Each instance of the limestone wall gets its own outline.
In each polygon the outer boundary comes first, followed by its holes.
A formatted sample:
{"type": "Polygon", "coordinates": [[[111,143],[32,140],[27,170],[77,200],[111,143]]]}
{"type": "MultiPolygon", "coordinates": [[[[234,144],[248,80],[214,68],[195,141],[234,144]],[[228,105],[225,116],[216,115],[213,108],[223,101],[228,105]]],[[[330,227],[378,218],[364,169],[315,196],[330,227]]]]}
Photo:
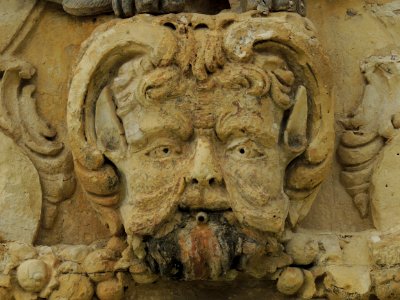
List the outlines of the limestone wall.
{"type": "Polygon", "coordinates": [[[0,4],[0,299],[245,299],[396,299],[400,298],[398,267],[400,263],[399,233],[400,225],[400,190],[397,181],[400,165],[398,130],[400,126],[400,0],[219,1],[71,0],[8,0],[0,4]]]}

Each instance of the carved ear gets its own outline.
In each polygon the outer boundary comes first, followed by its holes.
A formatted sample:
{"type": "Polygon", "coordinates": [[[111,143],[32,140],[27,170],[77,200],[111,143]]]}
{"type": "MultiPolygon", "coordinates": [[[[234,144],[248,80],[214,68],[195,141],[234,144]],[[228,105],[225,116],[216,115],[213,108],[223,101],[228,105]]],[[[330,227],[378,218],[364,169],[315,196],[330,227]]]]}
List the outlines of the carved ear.
{"type": "Polygon", "coordinates": [[[112,94],[110,89],[107,85],[102,91],[96,103],[95,123],[95,127],[97,139],[97,145],[100,150],[109,154],[114,152],[123,153],[126,148],[126,142],[124,136],[124,131],[121,123],[116,114],[115,105],[112,99],[112,94]]]}
{"type": "Polygon", "coordinates": [[[289,118],[286,129],[284,133],[284,141],[285,145],[293,154],[297,155],[301,153],[306,150],[307,144],[307,119],[308,113],[307,90],[303,85],[299,86],[296,94],[295,103],[289,118]]]}

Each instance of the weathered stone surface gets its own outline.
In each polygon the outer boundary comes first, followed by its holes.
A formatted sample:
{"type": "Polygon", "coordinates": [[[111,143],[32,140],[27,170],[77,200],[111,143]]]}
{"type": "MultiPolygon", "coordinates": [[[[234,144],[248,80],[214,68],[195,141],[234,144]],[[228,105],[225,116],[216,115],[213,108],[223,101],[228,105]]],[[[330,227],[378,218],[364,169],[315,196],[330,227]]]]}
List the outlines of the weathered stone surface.
{"type": "Polygon", "coordinates": [[[32,259],[23,262],[17,269],[17,277],[19,285],[26,291],[31,292],[40,292],[45,286],[49,280],[49,276],[46,264],[40,260],[32,259]]]}
{"type": "Polygon", "coordinates": [[[396,226],[400,225],[400,222],[398,216],[400,212],[400,205],[398,196],[400,191],[397,179],[399,175],[400,157],[400,135],[396,133],[387,144],[378,159],[377,165],[372,178],[372,209],[374,222],[378,229],[384,230],[388,230],[396,226]]]}
{"type": "Polygon", "coordinates": [[[383,181],[393,178],[394,174],[386,175],[387,170],[396,162],[391,155],[385,155],[386,150],[393,152],[393,146],[389,148],[384,147],[386,140],[390,145],[397,134],[399,128],[398,119],[399,102],[398,98],[399,90],[399,58],[394,54],[386,57],[372,56],[362,62],[361,69],[367,81],[362,101],[352,117],[344,122],[347,130],[343,135],[338,150],[338,154],[344,170],[341,174],[341,179],[363,217],[368,215],[371,201],[373,223],[378,229],[387,230],[398,223],[390,216],[385,214],[396,213],[396,200],[391,199],[395,194],[383,181]],[[382,101],[386,104],[377,107],[375,104],[382,101]],[[381,149],[383,157],[378,160],[381,149]]]}
{"type": "Polygon", "coordinates": [[[373,235],[370,240],[371,253],[373,262],[377,265],[383,267],[394,267],[400,264],[400,243],[399,236],[395,233],[381,234],[383,235],[377,234],[373,235]]]}
{"type": "Polygon", "coordinates": [[[371,280],[368,266],[328,266],[327,269],[327,275],[324,280],[324,284],[328,290],[328,294],[330,294],[332,298],[340,299],[344,299],[348,297],[348,295],[355,294],[359,295],[360,297],[364,297],[368,296],[371,288],[371,280]]]}
{"type": "Polygon", "coordinates": [[[300,265],[308,265],[314,262],[317,258],[319,251],[319,247],[317,242],[311,236],[307,235],[298,235],[289,241],[285,248],[287,253],[292,257],[295,264],[300,265]]]}
{"type": "Polygon", "coordinates": [[[19,241],[27,243],[31,243],[34,241],[39,225],[41,215],[42,195],[38,173],[31,161],[24,155],[20,149],[11,139],[0,132],[0,195],[0,239],[4,241],[19,241]]]}
{"type": "Polygon", "coordinates": [[[304,275],[301,269],[297,268],[293,268],[289,267],[284,270],[280,276],[277,283],[277,289],[282,293],[286,295],[293,295],[297,293],[304,283],[304,275]]]}
{"type": "Polygon", "coordinates": [[[91,300],[94,293],[93,285],[87,277],[76,274],[69,274],[67,275],[61,275],[58,280],[59,280],[59,286],[57,290],[52,293],[49,299],[54,300],[60,300],[66,298],[72,300],[91,300]]]}
{"type": "MultiPolygon", "coordinates": [[[[0,53],[0,130],[15,147],[3,151],[4,169],[0,177],[16,193],[32,192],[30,185],[35,184],[40,192],[37,212],[36,227],[19,216],[15,226],[2,226],[3,216],[15,221],[15,213],[3,212],[5,197],[0,197],[0,231],[18,235],[24,231],[30,238],[12,242],[1,233],[0,256],[0,299],[308,299],[399,299],[400,249],[398,220],[397,157],[400,122],[399,83],[399,0],[310,1],[180,0],[64,0],[38,1],[10,0],[0,2],[0,53]],[[36,181],[21,182],[23,188],[14,188],[18,180],[28,180],[29,174],[20,168],[27,161],[37,172],[36,181]],[[307,6],[307,20],[304,16],[303,1],[307,6]],[[17,180],[9,176],[19,172],[17,180]]],[[[0,149],[9,141],[1,137],[0,149]]]]}
{"type": "MultiPolygon", "coordinates": [[[[333,136],[329,74],[326,68],[321,68],[321,61],[328,63],[317,41],[309,42],[313,34],[300,16],[283,14],[267,17],[259,14],[250,18],[245,15],[223,13],[215,16],[187,14],[154,18],[143,16],[106,25],[88,40],[71,83],[67,116],[70,141],[78,175],[89,199],[114,236],[123,228],[132,241],[146,235],[146,250],[135,247],[132,255],[149,266],[152,271],[171,278],[191,280],[216,279],[234,274],[230,270],[235,258],[243,263],[241,268],[259,278],[288,266],[292,260],[281,251],[279,236],[284,230],[287,218],[293,227],[305,217],[318,190],[319,185],[330,166],[333,136]],[[294,46],[309,54],[303,58],[289,50],[294,46]],[[109,54],[131,52],[143,54],[116,57],[109,54]],[[91,83],[101,76],[103,85],[91,83]],[[264,246],[269,238],[277,246],[264,246]],[[86,125],[82,124],[81,114],[86,114],[86,125]],[[277,38],[281,40],[276,46],[273,41],[277,38]],[[146,53],[142,47],[150,47],[146,53]]],[[[96,274],[92,280],[100,281],[96,274]]],[[[96,262],[91,263],[86,266],[96,266],[96,262]]]]}
{"type": "Polygon", "coordinates": [[[96,289],[96,293],[97,297],[101,300],[119,300],[123,299],[124,293],[124,287],[121,282],[118,282],[120,281],[113,279],[115,280],[110,280],[101,282],[97,285],[96,289]]]}
{"type": "Polygon", "coordinates": [[[37,1],[23,0],[17,0],[13,1],[3,1],[0,4],[0,16],[1,22],[2,32],[0,36],[0,53],[7,49],[18,37],[23,26],[23,24],[30,14],[32,14],[37,1]]]}

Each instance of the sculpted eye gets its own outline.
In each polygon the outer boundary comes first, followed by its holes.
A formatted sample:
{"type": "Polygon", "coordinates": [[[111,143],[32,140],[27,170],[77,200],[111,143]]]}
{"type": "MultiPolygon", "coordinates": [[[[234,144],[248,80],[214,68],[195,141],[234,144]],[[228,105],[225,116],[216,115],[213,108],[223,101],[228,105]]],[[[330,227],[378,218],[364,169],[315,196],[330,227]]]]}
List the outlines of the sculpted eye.
{"type": "Polygon", "coordinates": [[[176,155],[180,153],[180,148],[176,146],[168,145],[162,145],[160,146],[154,147],[149,150],[145,153],[148,157],[156,159],[161,159],[170,157],[176,155]]]}
{"type": "Polygon", "coordinates": [[[227,153],[237,159],[253,159],[265,157],[265,154],[263,150],[254,142],[250,140],[241,140],[239,141],[235,141],[228,146],[227,153]]]}

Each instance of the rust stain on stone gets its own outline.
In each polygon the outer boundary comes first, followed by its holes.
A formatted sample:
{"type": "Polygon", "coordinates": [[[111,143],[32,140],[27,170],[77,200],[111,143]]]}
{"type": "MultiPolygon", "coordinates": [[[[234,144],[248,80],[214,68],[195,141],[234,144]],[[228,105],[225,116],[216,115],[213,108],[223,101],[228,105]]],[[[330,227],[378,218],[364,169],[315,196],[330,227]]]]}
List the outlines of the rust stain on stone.
{"type": "Polygon", "coordinates": [[[201,224],[193,228],[188,232],[186,232],[180,236],[179,243],[181,247],[181,257],[185,267],[186,275],[192,279],[202,280],[212,278],[219,275],[221,267],[220,264],[221,256],[220,245],[214,231],[209,225],[201,224]]]}

